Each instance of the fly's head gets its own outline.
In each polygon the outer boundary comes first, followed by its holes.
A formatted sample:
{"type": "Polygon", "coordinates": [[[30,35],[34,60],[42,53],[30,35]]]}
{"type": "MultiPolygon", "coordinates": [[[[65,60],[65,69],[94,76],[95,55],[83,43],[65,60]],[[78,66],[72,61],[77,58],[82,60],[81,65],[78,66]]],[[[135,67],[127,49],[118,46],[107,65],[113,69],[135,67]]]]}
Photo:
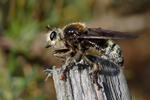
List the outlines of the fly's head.
{"type": "Polygon", "coordinates": [[[56,48],[59,48],[59,45],[57,44],[60,44],[60,41],[61,43],[64,38],[64,34],[62,30],[63,29],[57,28],[53,29],[51,29],[53,30],[49,29],[46,35],[46,37],[47,43],[46,48],[52,47],[56,48]]]}

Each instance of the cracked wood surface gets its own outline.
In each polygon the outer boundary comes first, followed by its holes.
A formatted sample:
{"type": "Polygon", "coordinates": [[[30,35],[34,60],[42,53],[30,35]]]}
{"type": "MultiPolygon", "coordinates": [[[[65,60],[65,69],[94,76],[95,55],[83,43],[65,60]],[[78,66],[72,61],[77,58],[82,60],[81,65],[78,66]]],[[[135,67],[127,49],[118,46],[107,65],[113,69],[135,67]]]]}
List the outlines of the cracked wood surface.
{"type": "Polygon", "coordinates": [[[97,88],[95,84],[93,83],[92,78],[89,74],[91,72],[92,68],[87,63],[87,65],[82,62],[78,64],[74,63],[77,65],[73,65],[69,72],[67,74],[67,81],[64,81],[60,80],[60,77],[62,73],[64,66],[61,67],[63,68],[59,68],[53,67],[53,68],[51,72],[53,77],[55,88],[56,90],[57,100],[131,100],[131,97],[128,88],[126,80],[123,73],[123,68],[117,66],[113,63],[103,59],[99,59],[98,61],[99,67],[100,65],[101,70],[99,73],[98,80],[99,84],[103,87],[99,90],[97,90],[97,88]]]}

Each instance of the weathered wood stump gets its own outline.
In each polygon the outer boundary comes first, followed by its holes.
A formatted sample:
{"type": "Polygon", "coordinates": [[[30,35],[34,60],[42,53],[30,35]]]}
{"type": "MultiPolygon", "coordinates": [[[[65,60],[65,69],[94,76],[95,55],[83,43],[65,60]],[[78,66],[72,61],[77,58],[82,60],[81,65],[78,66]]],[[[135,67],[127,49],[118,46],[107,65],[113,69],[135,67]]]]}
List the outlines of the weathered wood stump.
{"type": "Polygon", "coordinates": [[[67,80],[65,81],[60,80],[60,79],[64,66],[63,66],[60,68],[53,67],[53,69],[51,70],[47,69],[46,72],[50,71],[52,75],[53,78],[56,91],[57,97],[58,100],[131,100],[131,97],[128,88],[126,80],[123,73],[123,68],[118,66],[115,64],[107,60],[100,58],[98,58],[98,63],[101,70],[99,73],[98,78],[98,83],[103,87],[99,90],[97,90],[97,88],[96,84],[93,83],[93,80],[90,74],[89,74],[92,70],[92,69],[91,65],[87,64],[88,63],[82,60],[81,62],[77,63],[75,62],[72,66],[70,70],[67,74],[67,80]]]}

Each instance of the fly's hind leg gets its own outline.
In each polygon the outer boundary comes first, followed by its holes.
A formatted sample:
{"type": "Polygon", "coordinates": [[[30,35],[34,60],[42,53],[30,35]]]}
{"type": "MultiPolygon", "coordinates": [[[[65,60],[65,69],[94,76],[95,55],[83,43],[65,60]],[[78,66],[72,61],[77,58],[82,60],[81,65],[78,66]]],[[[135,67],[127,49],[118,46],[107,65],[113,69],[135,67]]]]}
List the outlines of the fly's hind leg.
{"type": "Polygon", "coordinates": [[[99,68],[98,64],[94,63],[93,64],[93,69],[94,69],[92,73],[93,77],[93,81],[97,86],[97,90],[99,90],[103,87],[98,83],[98,74],[100,69],[99,68]]]}
{"type": "Polygon", "coordinates": [[[98,77],[100,69],[100,68],[96,61],[96,57],[90,55],[86,55],[86,59],[90,62],[91,62],[93,66],[93,71],[89,74],[92,75],[93,81],[97,86],[97,90],[99,90],[103,87],[98,83],[98,77]]]}

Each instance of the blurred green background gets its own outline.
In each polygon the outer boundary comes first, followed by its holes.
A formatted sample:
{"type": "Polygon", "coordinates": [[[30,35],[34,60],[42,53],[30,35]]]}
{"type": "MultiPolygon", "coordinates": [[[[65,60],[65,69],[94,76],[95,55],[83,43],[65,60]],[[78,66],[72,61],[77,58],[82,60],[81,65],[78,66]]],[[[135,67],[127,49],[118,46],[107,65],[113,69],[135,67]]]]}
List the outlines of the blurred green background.
{"type": "Polygon", "coordinates": [[[109,29],[121,31],[127,31],[133,33],[139,34],[141,36],[137,39],[131,40],[126,40],[116,41],[121,47],[123,51],[125,58],[125,67],[124,69],[133,100],[148,100],[150,97],[150,44],[150,1],[148,0],[0,0],[0,100],[56,100],[56,96],[54,88],[52,78],[45,82],[46,75],[43,73],[43,69],[50,67],[53,65],[61,66],[61,62],[58,58],[51,56],[50,50],[44,49],[45,42],[44,33],[43,31],[46,25],[50,24],[49,25],[53,27],[61,27],[68,23],[75,22],[84,22],[90,27],[102,27],[106,29],[109,29]]]}

